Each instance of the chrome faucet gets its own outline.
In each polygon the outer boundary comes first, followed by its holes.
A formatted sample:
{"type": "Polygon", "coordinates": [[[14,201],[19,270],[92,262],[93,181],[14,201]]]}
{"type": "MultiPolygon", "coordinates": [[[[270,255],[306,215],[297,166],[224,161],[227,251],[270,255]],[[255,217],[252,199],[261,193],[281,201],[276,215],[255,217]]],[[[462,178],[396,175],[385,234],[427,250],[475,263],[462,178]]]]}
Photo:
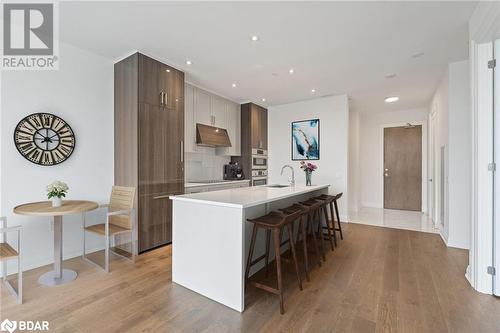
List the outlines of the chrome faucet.
{"type": "Polygon", "coordinates": [[[292,166],[288,165],[284,165],[281,170],[281,175],[283,175],[283,172],[285,168],[290,168],[291,172],[291,178],[289,178],[289,182],[290,186],[295,186],[294,169],[292,166]]]}

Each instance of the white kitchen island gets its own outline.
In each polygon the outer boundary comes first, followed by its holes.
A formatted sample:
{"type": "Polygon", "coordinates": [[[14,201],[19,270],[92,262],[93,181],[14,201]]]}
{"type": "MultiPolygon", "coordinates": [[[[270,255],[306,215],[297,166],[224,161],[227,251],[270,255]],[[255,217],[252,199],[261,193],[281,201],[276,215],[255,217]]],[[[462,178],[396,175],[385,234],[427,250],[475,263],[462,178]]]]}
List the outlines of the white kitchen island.
{"type": "MultiPolygon", "coordinates": [[[[175,196],[170,197],[173,201],[172,278],[174,282],[243,313],[245,306],[244,279],[246,258],[248,253],[252,225],[245,220],[253,218],[327,192],[329,185],[273,187],[270,186],[240,188],[175,196]]],[[[264,253],[264,232],[258,234],[254,256],[257,257],[264,253]]],[[[263,262],[254,267],[250,274],[254,273],[263,267],[263,262]]]]}

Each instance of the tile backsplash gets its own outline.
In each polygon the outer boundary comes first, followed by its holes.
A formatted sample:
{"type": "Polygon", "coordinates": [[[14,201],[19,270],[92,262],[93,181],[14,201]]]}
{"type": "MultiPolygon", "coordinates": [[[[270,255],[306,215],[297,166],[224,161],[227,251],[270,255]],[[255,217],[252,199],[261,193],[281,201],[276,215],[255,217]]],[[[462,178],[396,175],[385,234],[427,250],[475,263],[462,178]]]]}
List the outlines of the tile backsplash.
{"type": "Polygon", "coordinates": [[[197,147],[198,152],[194,153],[190,152],[185,154],[185,182],[215,179],[223,179],[223,165],[229,163],[231,159],[229,156],[221,156],[215,155],[215,148],[205,147],[197,147]]]}

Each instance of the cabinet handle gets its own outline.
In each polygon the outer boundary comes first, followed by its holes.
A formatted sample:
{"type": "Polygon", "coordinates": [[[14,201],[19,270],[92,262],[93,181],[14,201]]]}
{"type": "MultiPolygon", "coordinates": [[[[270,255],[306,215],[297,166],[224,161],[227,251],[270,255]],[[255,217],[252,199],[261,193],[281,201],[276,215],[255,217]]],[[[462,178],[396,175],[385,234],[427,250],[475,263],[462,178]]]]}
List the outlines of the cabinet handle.
{"type": "Polygon", "coordinates": [[[163,105],[163,92],[160,92],[159,96],[160,94],[160,105],[163,105]]]}
{"type": "Polygon", "coordinates": [[[162,199],[169,198],[170,194],[166,194],[168,195],[161,195],[153,197],[153,199],[157,200],[158,199],[162,199]]]}
{"type": "Polygon", "coordinates": [[[180,160],[182,164],[184,161],[184,144],[182,139],[180,142],[180,160]]]}
{"type": "Polygon", "coordinates": [[[166,92],[162,93],[164,94],[164,105],[166,106],[168,103],[168,93],[164,93],[166,92]]]}

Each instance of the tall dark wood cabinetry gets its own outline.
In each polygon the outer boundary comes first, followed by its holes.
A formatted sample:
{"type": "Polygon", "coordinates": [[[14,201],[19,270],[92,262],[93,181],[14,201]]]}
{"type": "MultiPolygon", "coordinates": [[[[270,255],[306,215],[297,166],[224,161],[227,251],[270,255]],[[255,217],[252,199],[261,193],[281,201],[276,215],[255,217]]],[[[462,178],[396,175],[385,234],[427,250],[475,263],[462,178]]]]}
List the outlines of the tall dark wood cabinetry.
{"type": "Polygon", "coordinates": [[[253,103],[241,104],[241,156],[232,157],[232,162],[236,161],[241,163],[246,178],[251,179],[252,171],[252,149],[268,150],[268,125],[267,109],[253,103]]]}
{"type": "Polygon", "coordinates": [[[115,64],[115,181],[115,185],[133,186],[137,189],[136,204],[138,223],[139,249],[140,252],[170,243],[172,239],[172,205],[168,195],[184,193],[184,168],[183,151],[184,129],[184,73],[140,53],[136,53],[115,64]]]}

